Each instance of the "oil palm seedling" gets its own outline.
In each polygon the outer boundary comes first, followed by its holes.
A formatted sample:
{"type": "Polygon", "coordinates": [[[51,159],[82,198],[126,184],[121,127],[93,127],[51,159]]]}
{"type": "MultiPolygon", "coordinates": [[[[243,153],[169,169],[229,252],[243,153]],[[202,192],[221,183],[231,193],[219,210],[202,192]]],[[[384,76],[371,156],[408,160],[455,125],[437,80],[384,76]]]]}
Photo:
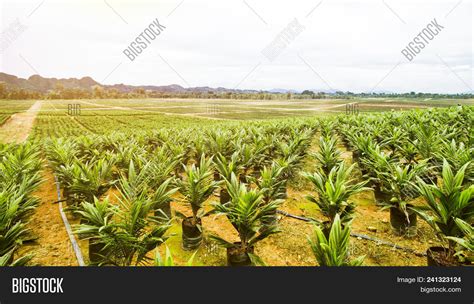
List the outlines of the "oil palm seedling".
{"type": "Polygon", "coordinates": [[[151,170],[149,178],[149,184],[151,188],[155,188],[161,184],[167,179],[174,176],[172,175],[177,172],[177,168],[181,167],[180,163],[183,156],[179,154],[177,155],[168,149],[162,148],[151,154],[150,164],[151,170]]]}
{"type": "Polygon", "coordinates": [[[77,143],[72,140],[68,140],[61,138],[52,140],[46,142],[45,147],[45,153],[51,167],[54,171],[61,166],[65,166],[72,165],[77,157],[77,143]]]}
{"type": "Polygon", "coordinates": [[[81,225],[75,227],[75,231],[81,238],[89,240],[89,262],[93,265],[104,264],[106,259],[105,256],[108,253],[105,251],[107,243],[103,240],[104,236],[108,236],[115,232],[115,228],[112,223],[112,218],[117,211],[117,207],[111,204],[108,197],[107,197],[102,200],[95,198],[93,203],[85,202],[81,203],[81,208],[75,211],[80,214],[84,220],[81,225]]]}
{"type": "Polygon", "coordinates": [[[319,164],[320,169],[327,175],[332,169],[337,166],[342,162],[341,155],[341,151],[337,147],[337,137],[320,137],[319,142],[319,150],[314,155],[319,164]]]}
{"type": "Polygon", "coordinates": [[[445,129],[440,132],[438,132],[436,127],[431,123],[423,123],[417,126],[414,132],[414,140],[411,141],[415,146],[417,148],[418,154],[421,159],[429,159],[430,167],[431,169],[425,179],[436,180],[435,177],[437,174],[438,165],[436,162],[436,158],[435,152],[438,151],[439,147],[442,138],[448,138],[447,130],[445,129]]]}
{"type": "Polygon", "coordinates": [[[408,203],[420,195],[414,184],[417,177],[423,175],[427,168],[427,160],[426,160],[413,165],[403,165],[391,163],[380,172],[376,174],[384,181],[381,183],[388,186],[387,192],[390,194],[390,199],[388,202],[384,202],[384,208],[390,208],[390,222],[393,229],[396,234],[408,236],[414,236],[416,233],[416,227],[417,219],[416,214],[412,209],[413,206],[408,203]]]}
{"type": "Polygon", "coordinates": [[[182,168],[181,163],[186,164],[189,162],[190,158],[190,147],[187,147],[181,144],[171,142],[167,142],[164,147],[165,147],[168,152],[171,159],[177,162],[175,166],[174,167],[174,174],[176,178],[180,178],[180,174],[183,170],[183,166],[182,168]]]}
{"type": "MultiPolygon", "coordinates": [[[[157,168],[154,162],[148,162],[142,166],[140,170],[135,169],[134,163],[132,160],[129,165],[128,174],[126,175],[122,173],[122,175],[117,187],[130,202],[145,195],[149,196],[153,203],[153,209],[157,217],[161,218],[165,221],[168,221],[171,217],[171,209],[170,204],[172,200],[172,195],[177,192],[178,188],[172,186],[174,179],[170,177],[166,179],[161,178],[158,185],[158,179],[157,175],[161,175],[163,172],[157,173],[157,168]]],[[[173,172],[170,169],[168,173],[173,172]]]]}
{"type": "Polygon", "coordinates": [[[299,157],[295,155],[293,155],[287,158],[279,158],[274,161],[274,163],[277,167],[281,169],[281,173],[279,175],[282,181],[282,190],[284,190],[284,195],[283,199],[288,197],[287,190],[290,179],[294,177],[296,173],[294,172],[299,172],[301,166],[299,157]]]}
{"type": "Polygon", "coordinates": [[[328,234],[331,226],[337,215],[339,215],[342,225],[346,225],[352,220],[355,209],[355,204],[349,200],[351,196],[369,189],[365,187],[366,181],[360,182],[355,182],[355,180],[351,175],[355,165],[348,166],[343,164],[338,167],[333,168],[327,176],[323,172],[307,173],[303,173],[307,180],[311,182],[317,195],[310,195],[306,196],[307,200],[317,205],[322,213],[328,220],[324,225],[323,230],[328,234]]]}
{"type": "Polygon", "coordinates": [[[361,132],[358,132],[358,133],[351,135],[350,138],[351,143],[354,148],[353,153],[353,157],[354,161],[358,161],[362,158],[366,157],[368,154],[370,149],[374,147],[376,145],[375,144],[372,138],[366,134],[361,132]]]}
{"type": "Polygon", "coordinates": [[[460,219],[455,219],[456,224],[463,233],[464,237],[446,237],[448,239],[455,242],[459,245],[460,249],[456,252],[455,256],[459,258],[461,262],[468,264],[474,263],[474,229],[472,225],[460,219]]]}
{"type": "MultiPolygon", "coordinates": [[[[231,159],[227,159],[223,154],[218,154],[215,160],[215,164],[220,177],[223,181],[231,180],[232,173],[239,177],[239,175],[242,167],[239,164],[238,160],[239,156],[237,152],[234,152],[230,158],[231,159]]],[[[222,204],[226,203],[230,200],[230,196],[226,188],[226,184],[222,184],[220,192],[220,203],[222,204]]]]}
{"type": "Polygon", "coordinates": [[[233,135],[228,131],[218,130],[214,130],[211,132],[207,132],[207,137],[208,147],[208,151],[211,155],[215,155],[220,154],[226,157],[230,157],[232,153],[232,141],[231,139],[233,135]]]}
{"type": "Polygon", "coordinates": [[[418,154],[417,149],[413,143],[409,141],[405,140],[400,140],[397,144],[397,150],[396,154],[401,163],[408,164],[415,164],[417,161],[417,156],[418,154]]]}
{"type": "Polygon", "coordinates": [[[390,200],[391,196],[388,190],[391,187],[387,184],[387,180],[384,173],[388,171],[394,161],[392,157],[383,151],[379,145],[375,144],[374,146],[369,147],[364,157],[360,159],[360,165],[365,176],[372,187],[374,195],[375,201],[378,205],[382,205],[386,203],[390,200]]]}
{"type": "Polygon", "coordinates": [[[440,144],[439,149],[433,153],[435,158],[436,162],[442,164],[444,158],[448,162],[450,166],[453,171],[457,171],[466,164],[469,163],[465,170],[464,179],[463,184],[472,184],[474,181],[474,164],[472,161],[474,158],[474,147],[467,146],[462,142],[457,143],[455,139],[450,140],[452,141],[444,141],[440,144]]]}
{"type": "MultiPolygon", "coordinates": [[[[166,246],[164,259],[161,255],[157,249],[156,251],[154,263],[154,266],[165,267],[171,267],[176,266],[175,263],[174,259],[170,250],[167,246],[166,246]]],[[[197,251],[192,254],[192,256],[186,261],[186,266],[193,266],[195,256],[196,256],[197,251]]]]}
{"type": "Polygon", "coordinates": [[[274,160],[277,165],[283,169],[281,173],[281,177],[284,181],[285,190],[287,187],[287,183],[295,177],[301,169],[303,164],[303,160],[306,155],[309,142],[309,132],[304,133],[306,134],[299,136],[301,137],[290,141],[289,143],[283,142],[279,142],[279,157],[274,160]]]}
{"type": "Polygon", "coordinates": [[[417,188],[426,201],[428,209],[428,211],[418,208],[414,208],[418,215],[430,225],[440,239],[446,245],[443,247],[432,247],[428,249],[428,263],[431,265],[453,265],[457,262],[454,256],[455,252],[455,242],[451,239],[462,237],[462,231],[456,223],[456,218],[472,224],[474,217],[474,185],[463,186],[464,175],[466,169],[469,164],[465,164],[461,169],[454,174],[448,162],[444,159],[442,174],[442,185],[427,184],[420,178],[417,179],[417,188]]]}
{"type": "Polygon", "coordinates": [[[207,150],[207,146],[202,134],[198,133],[198,134],[193,140],[191,147],[192,154],[194,159],[195,163],[199,165],[201,162],[201,157],[205,154],[207,150]]]}
{"type": "Polygon", "coordinates": [[[37,147],[29,144],[18,146],[10,146],[3,150],[0,156],[1,161],[0,166],[0,266],[19,266],[24,265],[32,258],[32,254],[21,257],[15,259],[17,250],[26,240],[31,239],[29,229],[26,228],[26,223],[29,216],[40,200],[32,195],[39,185],[41,181],[38,171],[40,167],[40,162],[37,147]]]}
{"type": "Polygon", "coordinates": [[[114,152],[115,158],[115,165],[118,169],[118,171],[124,174],[127,174],[127,170],[129,169],[129,165],[132,160],[134,161],[136,167],[140,168],[145,161],[145,154],[146,152],[144,148],[132,141],[130,144],[118,146],[116,151],[114,152]]]}
{"type": "Polygon", "coordinates": [[[9,153],[5,153],[0,159],[0,189],[11,189],[12,192],[14,188],[19,188],[25,197],[31,195],[34,190],[41,184],[42,180],[39,171],[41,167],[41,161],[36,147],[32,146],[27,147],[23,146],[20,146],[9,153]]]}
{"type": "Polygon", "coordinates": [[[322,120],[320,124],[320,129],[321,135],[324,139],[324,137],[329,138],[333,136],[334,135],[335,127],[335,122],[334,122],[331,120],[322,120]]]}
{"type": "Polygon", "coordinates": [[[392,128],[386,128],[385,131],[385,139],[383,140],[381,145],[385,147],[389,151],[390,155],[395,156],[396,156],[400,145],[399,145],[407,135],[405,131],[402,128],[398,127],[394,127],[392,128]]]}
{"type": "Polygon", "coordinates": [[[342,224],[338,214],[335,217],[330,229],[329,236],[327,236],[319,226],[315,225],[314,230],[314,238],[307,237],[314,255],[320,267],[321,266],[361,266],[365,257],[361,256],[351,261],[349,256],[350,234],[350,225],[344,225],[342,224]]]}
{"type": "Polygon", "coordinates": [[[272,165],[265,167],[261,170],[260,177],[252,180],[255,184],[257,188],[261,190],[263,195],[263,202],[266,203],[280,199],[284,198],[286,190],[282,176],[284,168],[280,166],[276,163],[272,163],[272,165]]]}
{"type": "Polygon", "coordinates": [[[25,212],[34,206],[28,207],[22,206],[23,198],[17,193],[13,193],[4,191],[0,193],[0,266],[17,266],[24,265],[32,257],[30,256],[24,257],[14,261],[14,254],[28,236],[28,230],[22,220],[25,216],[25,212]]]}
{"type": "Polygon", "coordinates": [[[205,214],[202,208],[203,203],[210,197],[219,185],[219,182],[213,181],[213,176],[212,157],[207,160],[204,154],[200,158],[199,167],[194,164],[185,168],[185,173],[183,179],[178,181],[179,189],[180,193],[184,196],[184,200],[191,205],[192,212],[192,216],[184,218],[182,224],[182,228],[183,232],[182,236],[183,240],[183,248],[187,250],[193,250],[200,246],[202,239],[202,223],[201,219],[205,214]]]}
{"type": "Polygon", "coordinates": [[[151,214],[154,209],[154,202],[145,194],[140,195],[133,200],[127,198],[135,196],[122,191],[118,197],[119,205],[117,206],[111,204],[108,198],[99,201],[96,197],[93,203],[83,202],[79,211],[82,217],[86,219],[85,223],[79,225],[75,227],[75,232],[80,236],[89,240],[89,259],[91,264],[98,265],[103,265],[126,266],[143,264],[153,260],[147,256],[147,253],[153,250],[167,239],[165,234],[170,226],[168,223],[164,223],[151,214]]]}
{"type": "Polygon", "coordinates": [[[258,146],[251,144],[243,143],[238,150],[239,160],[238,164],[241,169],[241,173],[239,176],[240,181],[247,184],[247,178],[250,174],[255,164],[259,164],[261,162],[262,154],[262,150],[265,147],[258,146]]]}
{"type": "Polygon", "coordinates": [[[79,204],[84,201],[89,202],[93,202],[95,197],[100,198],[108,191],[115,182],[112,178],[112,171],[114,163],[114,159],[107,159],[101,158],[101,159],[85,162],[78,161],[74,162],[72,170],[64,172],[68,175],[66,180],[70,183],[65,185],[68,187],[68,197],[66,197],[72,210],[79,204]]]}
{"type": "Polygon", "coordinates": [[[210,236],[220,245],[227,248],[227,261],[229,266],[248,266],[262,263],[254,251],[256,243],[279,231],[275,225],[265,225],[266,219],[279,207],[280,201],[273,201],[267,204],[262,203],[263,195],[262,190],[254,189],[249,190],[245,184],[239,182],[235,174],[232,174],[231,181],[226,181],[231,197],[231,201],[225,204],[213,204],[216,215],[225,215],[238,233],[240,241],[235,243],[230,242],[216,235],[210,236]]]}
{"type": "Polygon", "coordinates": [[[155,216],[163,218],[162,220],[165,221],[169,220],[171,217],[171,208],[170,203],[173,201],[172,196],[180,189],[172,186],[173,178],[168,178],[156,188],[151,195],[151,199],[153,203],[153,209],[155,213],[155,216]]]}
{"type": "Polygon", "coordinates": [[[7,266],[14,266],[12,267],[19,266],[26,266],[31,260],[34,256],[33,254],[26,255],[15,259],[13,257],[15,250],[12,250],[3,255],[0,254],[0,267],[7,266]]]}
{"type": "MultiPolygon", "coordinates": [[[[260,177],[252,179],[252,181],[257,187],[261,192],[263,196],[262,204],[269,204],[272,202],[277,202],[281,204],[286,196],[286,184],[284,179],[282,178],[283,168],[274,163],[271,164],[273,165],[265,167],[261,170],[260,177]]],[[[265,225],[276,225],[278,217],[277,216],[277,210],[273,209],[270,214],[261,221],[265,225]]]]}

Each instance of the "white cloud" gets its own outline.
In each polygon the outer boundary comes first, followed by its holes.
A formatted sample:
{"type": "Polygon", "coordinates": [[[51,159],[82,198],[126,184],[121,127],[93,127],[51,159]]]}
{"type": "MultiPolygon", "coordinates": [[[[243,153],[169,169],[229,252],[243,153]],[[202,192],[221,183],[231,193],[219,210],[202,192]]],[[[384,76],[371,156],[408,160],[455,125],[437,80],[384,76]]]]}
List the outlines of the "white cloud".
{"type": "Polygon", "coordinates": [[[1,1],[1,25],[4,30],[16,17],[28,25],[28,30],[18,37],[1,56],[1,71],[23,77],[36,73],[19,57],[20,53],[41,76],[60,78],[90,76],[101,82],[118,64],[123,63],[106,79],[105,83],[150,84],[158,85],[175,83],[186,85],[173,69],[192,86],[234,87],[242,81],[239,88],[264,89],[278,88],[299,89],[327,89],[326,81],[335,89],[355,91],[369,91],[378,83],[377,90],[400,91],[463,92],[470,90],[457,76],[473,87],[472,8],[470,1],[464,1],[456,7],[457,1],[448,0],[430,1],[387,0],[347,1],[325,0],[308,16],[320,1],[245,0],[248,5],[239,0],[184,0],[155,1],[107,0],[112,8],[102,1],[87,1],[71,0],[62,2],[47,0],[38,8],[41,1],[1,1]],[[121,52],[155,17],[168,28],[132,63],[121,52]],[[273,62],[269,62],[260,52],[295,17],[306,28],[273,62]],[[408,62],[399,52],[435,17],[445,28],[412,62],[408,62]],[[305,59],[325,81],[320,80],[311,69],[302,62],[299,56],[305,59]],[[248,74],[258,63],[262,63],[249,76],[248,74]],[[159,53],[174,69],[161,60],[159,53]],[[399,66],[389,73],[399,61],[399,66]],[[445,65],[437,56],[450,66],[445,65]]]}

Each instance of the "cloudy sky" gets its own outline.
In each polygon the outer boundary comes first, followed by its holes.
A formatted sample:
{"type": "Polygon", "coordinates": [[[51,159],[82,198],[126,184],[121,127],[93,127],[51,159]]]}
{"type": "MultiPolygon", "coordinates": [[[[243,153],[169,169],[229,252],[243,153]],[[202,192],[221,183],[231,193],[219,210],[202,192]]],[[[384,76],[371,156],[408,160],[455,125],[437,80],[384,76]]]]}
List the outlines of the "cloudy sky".
{"type": "Polygon", "coordinates": [[[316,90],[385,91],[400,92],[413,91],[457,93],[471,91],[473,87],[473,10],[471,1],[447,0],[343,0],[245,0],[158,0],[154,1],[110,0],[61,0],[0,0],[2,36],[0,71],[26,78],[33,74],[59,78],[90,76],[101,83],[110,84],[156,85],[177,84],[184,86],[204,86],[249,89],[312,89],[316,90]],[[156,17],[166,28],[134,61],[130,61],[122,52],[156,17]],[[445,28],[410,62],[401,54],[401,50],[434,18],[445,28]],[[303,28],[300,33],[292,36],[286,46],[271,49],[279,55],[271,60],[262,53],[295,18],[303,28]],[[19,26],[24,28],[23,32],[14,29],[19,26]]]}

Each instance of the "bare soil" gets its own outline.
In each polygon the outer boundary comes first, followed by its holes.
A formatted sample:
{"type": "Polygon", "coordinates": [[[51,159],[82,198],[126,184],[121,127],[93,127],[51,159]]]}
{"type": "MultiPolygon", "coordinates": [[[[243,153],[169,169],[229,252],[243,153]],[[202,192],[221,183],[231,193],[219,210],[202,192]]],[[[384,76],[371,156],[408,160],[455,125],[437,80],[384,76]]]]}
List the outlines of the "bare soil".
{"type": "Polygon", "coordinates": [[[36,238],[35,242],[23,244],[18,253],[21,256],[32,252],[34,256],[31,262],[32,265],[53,266],[78,266],[77,261],[59,211],[59,205],[52,203],[57,201],[57,194],[53,174],[45,169],[43,177],[44,181],[38,190],[33,194],[41,200],[28,222],[27,227],[30,229],[32,236],[36,238]]]}
{"type": "Polygon", "coordinates": [[[13,114],[0,128],[0,142],[11,143],[21,143],[25,141],[28,137],[32,129],[34,121],[37,115],[40,110],[42,105],[42,101],[37,101],[25,112],[13,114]]]}

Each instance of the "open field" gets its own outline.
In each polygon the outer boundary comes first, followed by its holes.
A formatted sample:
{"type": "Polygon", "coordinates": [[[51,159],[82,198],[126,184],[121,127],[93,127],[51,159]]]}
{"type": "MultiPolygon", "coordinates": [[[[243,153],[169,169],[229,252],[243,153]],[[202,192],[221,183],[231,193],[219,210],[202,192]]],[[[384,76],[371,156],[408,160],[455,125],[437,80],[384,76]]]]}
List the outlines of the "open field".
{"type": "MultiPolygon", "coordinates": [[[[343,264],[353,262],[360,256],[365,256],[363,265],[406,266],[425,266],[427,249],[436,245],[449,247],[449,261],[453,262],[454,251],[462,252],[462,248],[446,240],[446,236],[464,237],[454,226],[439,239],[440,230],[421,219],[427,208],[428,194],[412,185],[423,186],[419,178],[445,192],[447,166],[456,174],[462,171],[458,185],[452,188],[454,201],[462,190],[468,198],[463,210],[453,211],[449,221],[459,218],[472,224],[474,203],[473,173],[474,143],[472,126],[474,121],[474,100],[434,100],[388,99],[264,101],[148,99],[144,100],[49,100],[0,104],[5,113],[25,112],[21,116],[36,110],[28,140],[22,144],[0,144],[0,153],[4,174],[0,176],[0,201],[8,204],[21,196],[19,211],[2,229],[13,229],[16,222],[24,229],[12,243],[0,244],[0,258],[13,255],[8,261],[27,256],[30,265],[78,265],[57,205],[55,177],[60,181],[61,196],[85,261],[107,265],[153,265],[156,251],[164,256],[168,247],[176,265],[185,265],[195,252],[193,265],[223,266],[228,264],[226,246],[237,250],[254,264],[298,266],[322,265],[307,239],[317,240],[316,227],[326,234],[341,221],[346,232],[352,234],[346,251],[340,253],[343,264]],[[418,212],[418,221],[396,226],[392,216],[398,211],[405,215],[400,221],[418,212]],[[346,104],[358,104],[359,114],[346,113],[346,104]],[[68,104],[80,104],[80,114],[68,113],[68,104]],[[90,259],[89,255],[95,247],[90,244],[98,244],[102,250],[90,259]],[[240,204],[241,209],[225,209],[240,204]],[[163,214],[171,218],[169,222],[163,220],[163,214]],[[197,245],[188,251],[182,247],[197,245]],[[17,177],[18,167],[24,168],[17,177]],[[246,207],[253,220],[244,212],[246,207]],[[202,214],[214,210],[215,214],[202,214]]],[[[0,138],[7,142],[17,125],[5,123],[0,130],[0,138]]],[[[24,142],[28,134],[18,129],[24,142]]]]}
{"type": "MultiPolygon", "coordinates": [[[[187,99],[103,100],[43,100],[41,109],[36,120],[31,138],[59,137],[92,134],[106,134],[117,131],[127,131],[131,129],[148,130],[155,130],[159,128],[179,128],[197,125],[213,125],[228,121],[274,119],[282,119],[300,117],[322,117],[346,113],[346,104],[356,104],[359,113],[388,111],[393,110],[397,111],[433,107],[445,107],[457,104],[474,105],[474,100],[458,100],[388,99],[374,98],[372,99],[330,100],[301,100],[279,101],[244,100],[240,101],[232,100],[191,100],[187,99]],[[76,116],[68,115],[68,108],[69,104],[79,104],[81,108],[81,114],[76,116]]],[[[13,113],[28,109],[35,101],[21,101],[18,106],[12,101],[2,101],[1,109],[10,115],[5,116],[5,120],[13,113]]],[[[2,129],[0,129],[0,139],[2,135],[2,129]]]]}
{"type": "Polygon", "coordinates": [[[23,112],[30,108],[35,102],[34,100],[1,100],[0,103],[0,126],[2,126],[10,117],[12,115],[16,113],[23,112]]]}

